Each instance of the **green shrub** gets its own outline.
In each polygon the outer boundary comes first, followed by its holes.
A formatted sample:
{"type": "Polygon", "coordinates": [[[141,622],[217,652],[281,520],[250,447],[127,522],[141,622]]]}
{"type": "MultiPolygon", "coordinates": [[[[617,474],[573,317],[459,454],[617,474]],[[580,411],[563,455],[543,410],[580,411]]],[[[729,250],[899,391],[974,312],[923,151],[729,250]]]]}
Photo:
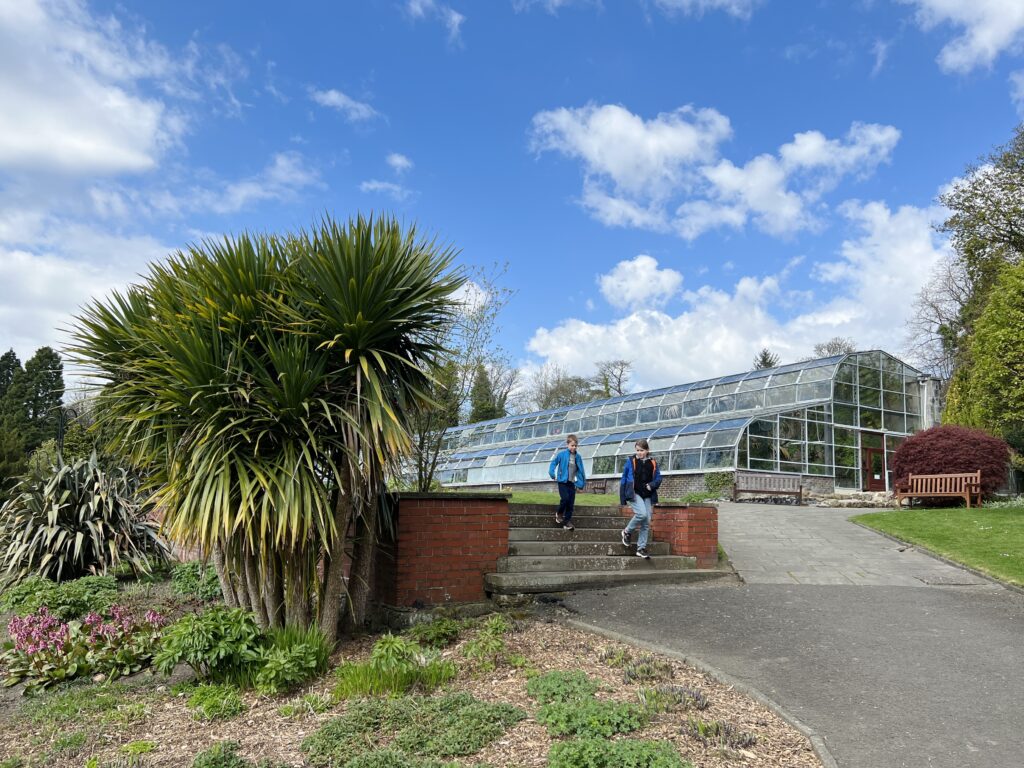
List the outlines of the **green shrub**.
{"type": "Polygon", "coordinates": [[[44,478],[28,477],[20,483],[0,509],[0,540],[6,544],[0,557],[0,570],[16,581],[34,574],[60,581],[96,573],[103,574],[124,561],[137,573],[145,572],[151,561],[167,560],[169,550],[159,534],[159,523],[151,519],[152,508],[140,487],[140,479],[123,469],[103,470],[94,454],[89,458],[61,466],[44,478]]]}
{"type": "Polygon", "coordinates": [[[204,601],[211,601],[221,599],[222,593],[219,580],[215,569],[200,561],[192,561],[176,564],[172,569],[172,581],[174,592],[179,595],[194,597],[204,601]]]}
{"type": "Polygon", "coordinates": [[[483,670],[492,670],[499,661],[507,646],[505,641],[501,636],[482,631],[476,637],[464,644],[462,651],[464,656],[483,670]]]}
{"type": "Polygon", "coordinates": [[[301,747],[313,766],[329,765],[350,766],[351,760],[370,755],[388,741],[391,750],[409,756],[443,759],[474,754],[501,736],[511,727],[525,717],[525,713],[511,705],[481,703],[466,693],[438,697],[406,697],[398,699],[371,699],[354,702],[345,714],[330,721],[304,740],[301,747]]]}
{"type": "Polygon", "coordinates": [[[739,730],[730,723],[723,721],[706,721],[692,717],[688,719],[687,730],[689,734],[705,744],[716,744],[736,748],[744,748],[755,745],[758,738],[753,734],[739,730]]]}
{"type": "Polygon", "coordinates": [[[16,755],[0,761],[0,768],[24,768],[28,765],[22,757],[16,755]]]}
{"type": "Polygon", "coordinates": [[[527,694],[542,704],[557,702],[583,701],[592,698],[600,686],[599,682],[591,678],[581,671],[553,671],[530,680],[527,684],[527,694]]]}
{"type": "Polygon", "coordinates": [[[553,744],[549,752],[548,763],[549,768],[693,768],[689,762],[684,762],[670,742],[625,739],[616,741],[610,741],[606,739],[584,738],[565,741],[553,744]]]}
{"type": "Polygon", "coordinates": [[[439,618],[431,621],[415,624],[407,630],[407,634],[416,642],[423,646],[437,649],[445,647],[456,642],[463,627],[461,622],[448,618],[439,618]]]}
{"type": "Polygon", "coordinates": [[[220,719],[228,719],[244,712],[246,708],[236,687],[224,684],[217,684],[205,683],[195,687],[188,699],[188,705],[196,718],[205,721],[210,721],[220,719]]]}
{"type": "Polygon", "coordinates": [[[0,612],[12,612],[22,616],[34,613],[42,606],[47,606],[50,612],[65,622],[79,618],[91,612],[102,613],[110,607],[119,594],[115,577],[90,575],[60,583],[38,576],[30,576],[5,588],[0,599],[0,612]]]}
{"type": "Polygon", "coordinates": [[[330,643],[318,627],[312,626],[307,629],[292,627],[270,629],[267,635],[268,645],[258,651],[258,659],[253,663],[256,668],[253,678],[257,689],[264,693],[276,694],[301,685],[326,670],[331,650],[330,643]]]}
{"type": "Polygon", "coordinates": [[[482,632],[493,635],[502,635],[507,634],[513,630],[513,625],[503,614],[493,614],[485,620],[481,629],[482,632]]]}
{"type": "Polygon", "coordinates": [[[299,698],[291,701],[278,707],[278,714],[283,717],[290,718],[325,713],[335,704],[332,696],[316,693],[309,693],[299,698]]]}
{"type": "Polygon", "coordinates": [[[461,768],[460,763],[443,763],[430,759],[425,759],[413,756],[391,749],[382,749],[360,755],[345,763],[343,768],[461,768]]]}
{"type": "Polygon", "coordinates": [[[214,606],[199,614],[187,615],[165,630],[161,647],[154,660],[154,665],[162,673],[168,676],[179,663],[187,663],[200,678],[220,682],[242,683],[250,680],[252,675],[251,664],[260,658],[260,651],[263,646],[263,638],[253,615],[241,609],[229,609],[223,606],[214,606]]]}
{"type": "Polygon", "coordinates": [[[719,497],[720,493],[718,492],[713,492],[709,491],[699,492],[691,492],[686,494],[682,497],[682,501],[686,504],[691,505],[698,505],[719,497]]]}
{"type": "Polygon", "coordinates": [[[726,495],[731,491],[734,481],[734,472],[730,471],[722,472],[709,472],[704,475],[704,484],[708,493],[712,494],[712,498],[718,498],[726,495]]]}
{"type": "Polygon", "coordinates": [[[632,732],[644,726],[649,720],[649,713],[638,704],[591,700],[560,702],[553,702],[540,707],[536,716],[537,721],[544,725],[552,736],[567,736],[571,735],[605,737],[632,732]]]}

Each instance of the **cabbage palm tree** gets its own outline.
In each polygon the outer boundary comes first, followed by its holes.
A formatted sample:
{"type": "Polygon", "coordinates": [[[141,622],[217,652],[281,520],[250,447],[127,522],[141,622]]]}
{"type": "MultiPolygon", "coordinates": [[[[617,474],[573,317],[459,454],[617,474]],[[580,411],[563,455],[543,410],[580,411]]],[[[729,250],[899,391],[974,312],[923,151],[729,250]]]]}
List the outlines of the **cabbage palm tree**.
{"type": "Polygon", "coordinates": [[[141,284],[87,307],[79,317],[71,353],[102,384],[98,414],[122,455],[150,472],[155,503],[163,510],[165,529],[175,541],[214,553],[226,601],[252,609],[263,625],[319,623],[330,639],[336,636],[345,584],[346,539],[351,526],[357,531],[349,581],[349,623],[362,623],[377,528],[377,497],[386,468],[409,451],[409,415],[428,404],[426,394],[462,277],[451,269],[454,252],[403,228],[394,218],[355,218],[342,225],[328,218],[311,231],[282,236],[246,234],[189,248],[154,266],[141,284]]]}

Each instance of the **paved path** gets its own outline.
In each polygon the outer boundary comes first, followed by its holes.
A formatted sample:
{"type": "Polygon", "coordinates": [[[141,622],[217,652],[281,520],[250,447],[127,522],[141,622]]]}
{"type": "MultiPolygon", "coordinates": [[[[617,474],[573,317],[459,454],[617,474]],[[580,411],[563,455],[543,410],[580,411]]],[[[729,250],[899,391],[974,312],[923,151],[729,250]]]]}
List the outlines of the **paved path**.
{"type": "Polygon", "coordinates": [[[854,511],[751,504],[721,504],[719,537],[747,584],[731,585],[632,587],[571,595],[565,604],[583,620],[697,658],[767,696],[820,735],[840,768],[1018,768],[1024,764],[1024,596],[942,563],[845,521],[854,511]]]}

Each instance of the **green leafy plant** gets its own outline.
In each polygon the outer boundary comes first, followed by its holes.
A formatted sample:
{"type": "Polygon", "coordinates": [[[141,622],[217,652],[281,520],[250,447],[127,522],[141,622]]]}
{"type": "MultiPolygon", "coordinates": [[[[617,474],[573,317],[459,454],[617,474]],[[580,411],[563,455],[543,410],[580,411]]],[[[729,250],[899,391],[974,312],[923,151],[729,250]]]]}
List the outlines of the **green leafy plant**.
{"type": "MultiPolygon", "coordinates": [[[[268,761],[261,761],[257,764],[238,755],[240,744],[233,741],[223,741],[215,744],[210,748],[199,753],[194,759],[191,768],[276,768],[268,761]]],[[[281,768],[287,768],[287,766],[281,766],[281,768]]]]}
{"type": "Polygon", "coordinates": [[[157,748],[156,742],[147,740],[136,740],[123,745],[120,751],[126,756],[128,768],[134,768],[142,765],[142,756],[154,752],[157,748]]]}
{"type": "Polygon", "coordinates": [[[600,661],[610,667],[617,668],[622,668],[632,661],[632,656],[630,652],[623,648],[610,648],[603,651],[599,657],[600,661]]]}
{"type": "Polygon", "coordinates": [[[172,570],[172,581],[174,592],[179,595],[195,597],[204,601],[218,600],[222,595],[220,583],[215,569],[207,564],[200,561],[190,561],[176,564],[172,570]]]}
{"type": "Polygon", "coordinates": [[[422,646],[433,648],[443,648],[457,641],[464,625],[456,620],[445,617],[426,622],[415,624],[407,630],[407,635],[422,646]]]}
{"type": "Polygon", "coordinates": [[[654,688],[643,688],[638,691],[638,699],[643,706],[652,712],[673,711],[681,709],[687,709],[706,710],[710,705],[710,701],[702,691],[684,686],[672,685],[660,685],[654,688]]]}
{"type": "Polygon", "coordinates": [[[76,619],[90,612],[102,613],[108,609],[117,598],[118,590],[116,579],[111,576],[87,576],[59,583],[40,576],[30,576],[20,581],[11,583],[4,590],[0,599],[0,612],[12,612],[22,616],[33,613],[45,605],[52,614],[65,621],[76,619]]]}
{"type": "Polygon", "coordinates": [[[522,710],[507,704],[490,704],[481,702],[466,694],[454,694],[438,697],[406,697],[395,699],[368,699],[352,703],[344,715],[331,720],[302,742],[302,749],[311,765],[351,765],[348,761],[370,754],[382,747],[387,739],[391,750],[409,756],[443,759],[474,754],[498,738],[526,715],[522,710]]]}
{"type": "Polygon", "coordinates": [[[85,745],[88,739],[88,734],[84,731],[75,731],[58,736],[53,743],[52,751],[56,753],[73,754],[80,752],[85,745]]]}
{"type": "Polygon", "coordinates": [[[705,744],[715,744],[735,748],[745,748],[755,745],[757,741],[756,735],[738,729],[728,722],[719,720],[707,721],[698,718],[690,717],[687,724],[688,733],[705,744]]]}
{"type": "Polygon", "coordinates": [[[493,614],[484,621],[481,631],[485,633],[497,636],[507,634],[515,629],[513,625],[503,614],[493,614]]]}
{"type": "Polygon", "coordinates": [[[416,757],[396,750],[385,748],[360,755],[345,763],[345,768],[461,768],[460,763],[450,762],[440,762],[435,760],[416,757]]]}
{"type": "Polygon", "coordinates": [[[228,719],[244,712],[246,708],[236,687],[226,684],[204,683],[195,687],[188,699],[188,705],[196,718],[205,721],[210,721],[220,719],[228,719]]]}
{"type": "Polygon", "coordinates": [[[254,617],[243,609],[229,609],[223,606],[214,606],[199,614],[187,615],[164,631],[161,647],[154,660],[156,669],[168,676],[179,663],[188,664],[200,678],[220,682],[243,682],[252,679],[251,665],[260,658],[263,639],[254,617]]]}
{"type": "Polygon", "coordinates": [[[709,491],[697,492],[691,492],[686,494],[682,497],[682,501],[686,504],[694,505],[698,505],[708,501],[719,497],[719,492],[713,492],[709,491]]]}
{"type": "Polygon", "coordinates": [[[462,649],[463,655],[483,671],[493,670],[507,647],[505,640],[500,636],[481,631],[477,636],[466,642],[462,649]]]}
{"type": "Polygon", "coordinates": [[[537,721],[546,727],[552,736],[566,736],[570,735],[604,737],[632,732],[644,726],[649,720],[649,712],[638,704],[590,699],[586,700],[563,702],[557,701],[541,706],[536,715],[537,721]]]}
{"type": "Polygon", "coordinates": [[[546,704],[554,702],[570,702],[591,699],[600,687],[600,683],[582,672],[583,671],[553,671],[532,679],[527,684],[527,694],[542,704],[546,704]]]}
{"type": "Polygon", "coordinates": [[[408,639],[387,635],[377,641],[371,653],[371,660],[366,663],[346,663],[337,668],[336,675],[337,682],[333,693],[339,700],[368,695],[377,696],[396,696],[416,688],[428,692],[454,678],[456,671],[454,664],[438,659],[408,639]]]}
{"type": "Polygon", "coordinates": [[[651,682],[674,678],[674,671],[670,663],[656,659],[652,656],[646,655],[626,665],[623,670],[624,683],[635,683],[651,682]]]}
{"type": "Polygon", "coordinates": [[[291,627],[270,630],[267,634],[268,645],[258,650],[258,658],[252,663],[256,669],[253,677],[256,688],[264,693],[276,694],[300,685],[326,670],[331,651],[330,644],[318,627],[312,626],[306,629],[291,627]]]}
{"type": "Polygon", "coordinates": [[[21,756],[16,755],[0,761],[0,768],[24,768],[27,764],[21,756]]]}
{"type": "Polygon", "coordinates": [[[292,700],[278,707],[278,714],[283,717],[292,718],[320,714],[329,710],[334,704],[333,696],[317,693],[308,693],[300,698],[292,700]]]}
{"type": "Polygon", "coordinates": [[[27,477],[16,487],[11,498],[0,507],[0,540],[7,545],[0,555],[0,570],[16,581],[34,574],[59,581],[92,574],[103,574],[124,561],[138,573],[145,572],[153,561],[165,560],[170,553],[159,533],[159,524],[152,519],[152,508],[140,488],[141,480],[124,469],[103,469],[94,452],[89,458],[55,468],[53,474],[44,478],[27,477]]]}
{"type": "Polygon", "coordinates": [[[734,481],[734,473],[729,470],[724,472],[709,472],[704,475],[704,484],[708,493],[712,494],[712,498],[718,498],[727,494],[732,488],[734,481]]]}
{"type": "Polygon", "coordinates": [[[548,768],[692,768],[691,764],[683,760],[670,742],[625,739],[613,741],[599,738],[580,738],[552,744],[548,758],[548,768]]]}

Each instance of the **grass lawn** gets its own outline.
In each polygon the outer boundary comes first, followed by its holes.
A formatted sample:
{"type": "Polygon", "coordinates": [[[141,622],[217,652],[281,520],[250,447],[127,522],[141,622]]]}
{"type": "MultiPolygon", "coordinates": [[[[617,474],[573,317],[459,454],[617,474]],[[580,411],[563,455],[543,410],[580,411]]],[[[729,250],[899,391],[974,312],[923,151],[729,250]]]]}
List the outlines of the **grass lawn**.
{"type": "Polygon", "coordinates": [[[863,514],[852,518],[854,521],[886,533],[904,541],[921,546],[950,559],[964,564],[996,578],[1020,586],[1024,586],[1024,506],[1011,508],[975,509],[960,508],[907,510],[863,514]]]}

